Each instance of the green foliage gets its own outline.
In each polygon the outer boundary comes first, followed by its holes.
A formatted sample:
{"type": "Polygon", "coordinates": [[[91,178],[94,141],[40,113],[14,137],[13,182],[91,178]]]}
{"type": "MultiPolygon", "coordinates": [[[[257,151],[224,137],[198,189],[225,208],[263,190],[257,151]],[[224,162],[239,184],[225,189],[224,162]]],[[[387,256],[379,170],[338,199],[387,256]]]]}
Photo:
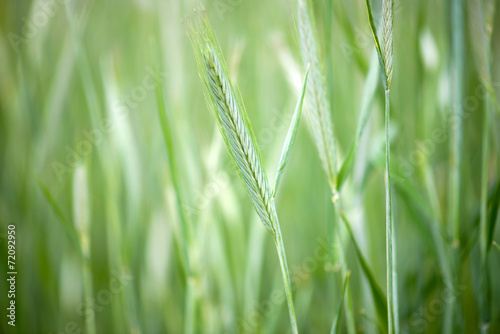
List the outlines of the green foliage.
{"type": "Polygon", "coordinates": [[[373,0],[361,3],[345,0],[236,1],[228,0],[202,1],[207,10],[192,12],[199,2],[174,0],[34,1],[4,1],[0,15],[0,260],[6,269],[10,236],[8,226],[15,225],[16,328],[7,324],[7,270],[0,272],[0,307],[3,311],[0,333],[282,333],[385,333],[389,331],[403,333],[500,333],[499,239],[500,177],[500,126],[498,73],[500,17],[496,0],[406,1],[373,0]],[[390,216],[385,206],[387,193],[391,192],[390,216]]]}

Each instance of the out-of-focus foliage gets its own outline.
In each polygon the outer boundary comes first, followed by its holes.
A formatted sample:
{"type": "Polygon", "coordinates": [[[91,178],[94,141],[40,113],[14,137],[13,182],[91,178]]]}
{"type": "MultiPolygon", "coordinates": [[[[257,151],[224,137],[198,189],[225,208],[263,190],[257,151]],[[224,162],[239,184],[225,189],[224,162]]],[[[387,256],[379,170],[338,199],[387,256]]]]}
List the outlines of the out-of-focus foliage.
{"type": "MultiPolygon", "coordinates": [[[[16,328],[9,326],[5,316],[8,305],[6,270],[0,271],[0,333],[156,333],[281,333],[291,330],[279,265],[271,236],[261,224],[238,178],[205,103],[193,53],[183,21],[201,6],[199,1],[159,0],[43,0],[0,2],[0,267],[7,268],[7,225],[16,224],[16,328]],[[192,265],[185,266],[188,253],[192,265]]],[[[441,333],[450,305],[458,305],[464,333],[479,333],[481,278],[485,271],[479,259],[483,124],[488,97],[493,102],[489,119],[488,192],[488,229],[497,219],[500,145],[498,100],[500,96],[500,10],[480,15],[470,9],[476,1],[464,0],[463,144],[459,204],[460,240],[459,278],[447,268],[455,248],[448,220],[451,131],[456,121],[452,113],[454,90],[450,1],[404,0],[395,2],[393,73],[391,83],[391,155],[400,327],[403,333],[441,333]],[[492,35],[488,58],[480,52],[484,30],[492,35]],[[485,80],[484,59],[492,58],[490,81],[485,80]]],[[[291,278],[299,333],[328,333],[338,313],[340,333],[347,332],[345,308],[339,313],[344,285],[343,268],[350,271],[349,281],[355,330],[373,334],[382,331],[361,255],[385,295],[384,98],[382,89],[376,89],[368,111],[362,101],[370,66],[375,50],[364,1],[313,1],[319,50],[330,101],[338,172],[348,156],[340,199],[360,253],[347,233],[338,239],[333,233],[334,217],[330,188],[306,122],[307,102],[276,200],[291,278]],[[367,123],[358,141],[356,133],[360,111],[367,123]],[[342,269],[336,258],[340,246],[347,260],[342,269]]],[[[300,92],[305,69],[301,61],[294,1],[209,0],[203,2],[233,80],[238,84],[269,180],[274,180],[284,142],[300,92]]],[[[499,250],[489,246],[487,262],[491,284],[490,333],[500,332],[499,250]]],[[[381,23],[381,1],[371,1],[375,26],[381,23]]],[[[490,239],[500,241],[498,227],[490,239]]]]}

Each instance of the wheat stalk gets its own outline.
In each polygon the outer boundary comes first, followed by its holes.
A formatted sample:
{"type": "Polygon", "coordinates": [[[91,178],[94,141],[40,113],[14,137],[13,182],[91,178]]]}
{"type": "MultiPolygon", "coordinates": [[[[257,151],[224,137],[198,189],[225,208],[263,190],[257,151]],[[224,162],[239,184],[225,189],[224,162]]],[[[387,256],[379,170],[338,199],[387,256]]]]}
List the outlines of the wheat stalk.
{"type": "Polygon", "coordinates": [[[188,22],[189,34],[197,60],[199,73],[204,85],[204,92],[208,106],[216,119],[220,131],[238,174],[252,201],[258,215],[266,229],[273,235],[279,257],[289,310],[289,314],[293,333],[298,333],[291,289],[291,282],[287,265],[285,251],[278,219],[272,194],[263,168],[260,153],[240,95],[238,91],[230,83],[227,67],[214,37],[205,12],[201,10],[194,20],[188,22]]]}
{"type": "Polygon", "coordinates": [[[388,329],[390,334],[399,332],[397,285],[397,277],[394,226],[392,219],[392,206],[390,160],[390,86],[392,78],[393,68],[393,36],[394,4],[393,0],[383,0],[382,7],[383,22],[382,23],[383,30],[382,35],[382,46],[380,46],[372,14],[370,1],[366,0],[370,26],[372,31],[374,42],[379,58],[380,68],[385,91],[385,140],[386,144],[385,161],[385,183],[386,205],[386,238],[387,294],[388,320],[388,329]]]}
{"type": "MultiPolygon", "coordinates": [[[[451,57],[453,78],[452,88],[453,94],[453,110],[456,121],[450,129],[449,154],[450,158],[448,184],[448,208],[447,221],[453,237],[453,242],[451,246],[454,280],[451,284],[455,290],[460,283],[460,211],[461,194],[463,187],[461,179],[463,136],[463,110],[462,105],[464,98],[464,70],[465,66],[464,51],[464,31],[463,0],[453,0],[451,3],[451,15],[452,53],[451,57]]],[[[452,301],[452,309],[446,322],[447,332],[454,332],[462,326],[460,312],[460,300],[459,298],[452,301]]]]}
{"type": "Polygon", "coordinates": [[[397,286],[396,253],[395,248],[394,223],[392,219],[391,175],[390,162],[390,86],[392,77],[393,67],[393,0],[383,0],[383,50],[384,68],[386,76],[385,105],[385,130],[386,152],[386,180],[385,184],[386,200],[386,245],[387,267],[387,293],[389,333],[399,333],[397,286]]]}
{"type": "MultiPolygon", "coordinates": [[[[484,109],[482,136],[481,178],[480,205],[479,244],[479,259],[481,273],[479,281],[479,303],[480,321],[479,326],[481,333],[489,333],[491,324],[492,310],[492,291],[490,275],[490,268],[488,259],[491,246],[492,237],[494,233],[494,226],[495,218],[489,220],[488,209],[488,201],[490,146],[490,137],[491,115],[495,98],[495,94],[487,94],[484,109]],[[488,220],[493,223],[492,226],[488,224],[488,220]]],[[[492,55],[491,44],[492,24],[496,5],[491,1],[483,2],[476,0],[469,3],[472,11],[476,16],[475,28],[480,32],[474,37],[479,44],[476,52],[480,55],[478,58],[480,70],[484,87],[488,92],[492,82],[491,63],[492,55]]],[[[457,21],[462,19],[457,12],[457,21]]],[[[458,3],[457,7],[461,8],[462,3],[458,3]]],[[[456,88],[463,89],[463,85],[456,88]]],[[[460,70],[464,70],[457,68],[456,73],[460,70]]],[[[491,208],[493,213],[495,208],[491,208]]],[[[458,33],[463,32],[459,30],[458,33]]]]}
{"type": "MultiPolygon", "coordinates": [[[[87,171],[87,167],[83,164],[76,167],[73,180],[73,218],[78,235],[83,255],[83,261],[82,265],[84,289],[84,295],[86,300],[92,298],[94,287],[92,279],[93,275],[90,250],[90,206],[87,171]]],[[[96,330],[95,313],[91,313],[86,319],[88,325],[86,328],[86,333],[91,334],[95,334],[96,330]]]]}
{"type": "MultiPolygon", "coordinates": [[[[337,250],[338,260],[341,265],[342,275],[345,276],[347,272],[347,264],[342,243],[343,243],[342,236],[343,229],[342,225],[336,225],[340,220],[340,205],[338,189],[338,180],[336,166],[336,158],[335,139],[333,131],[333,127],[330,115],[331,107],[329,101],[322,66],[319,57],[315,23],[309,0],[299,0],[297,11],[298,30],[300,42],[300,48],[303,64],[310,64],[309,79],[306,99],[310,124],[310,129],[316,145],[322,165],[328,179],[330,187],[334,212],[334,226],[335,230],[333,238],[338,244],[337,250]]],[[[345,300],[347,328],[349,333],[355,333],[355,327],[349,282],[347,283],[345,300]]]]}

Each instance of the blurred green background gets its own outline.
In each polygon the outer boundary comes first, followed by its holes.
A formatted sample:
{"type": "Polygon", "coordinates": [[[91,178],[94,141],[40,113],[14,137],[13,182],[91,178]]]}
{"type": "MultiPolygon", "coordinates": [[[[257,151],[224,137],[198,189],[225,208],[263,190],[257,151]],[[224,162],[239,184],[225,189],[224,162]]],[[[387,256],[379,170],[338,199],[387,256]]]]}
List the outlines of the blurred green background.
{"type": "MultiPolygon", "coordinates": [[[[196,303],[194,333],[286,333],[290,329],[279,264],[271,237],[259,221],[233,167],[204,100],[194,56],[182,21],[204,4],[234,81],[239,85],[269,177],[273,178],[304,73],[299,57],[293,1],[230,0],[198,1],[163,0],[107,1],[53,0],[29,1],[0,0],[0,244],[1,249],[0,302],[0,333],[181,333],[185,331],[187,277],[181,258],[180,210],[193,224],[193,244],[190,250],[195,261],[193,285],[196,303]],[[16,327],[7,325],[7,225],[16,225],[16,327]],[[159,117],[166,114],[171,142],[166,146],[159,117]],[[181,204],[176,201],[174,178],[181,191],[181,204]]],[[[441,333],[447,287],[428,224],[435,224],[446,231],[450,128],[449,114],[452,104],[450,1],[404,0],[395,3],[395,59],[391,96],[394,178],[394,220],[396,227],[401,332],[407,333],[441,333]],[[442,130],[442,140],[432,139],[435,130],[442,130]]],[[[329,332],[341,292],[342,278],[332,250],[332,212],[329,189],[304,117],[276,200],[292,279],[299,331],[306,333],[329,332]]],[[[353,140],[365,81],[374,49],[364,1],[313,1],[325,67],[332,79],[332,111],[340,162],[353,140]]],[[[460,206],[461,248],[473,247],[461,260],[459,300],[466,334],[479,332],[478,284],[479,280],[477,237],[480,198],[482,125],[486,95],[478,69],[475,20],[465,0],[464,132],[460,206]]],[[[385,290],[385,235],[383,91],[380,84],[356,159],[354,169],[342,191],[342,203],[379,285],[385,290]]],[[[371,294],[347,235],[343,244],[348,261],[356,331],[378,333],[371,294]]],[[[499,112],[495,107],[491,119],[488,186],[492,197],[499,181],[499,112]]],[[[491,334],[500,332],[499,249],[493,248],[489,257],[492,286],[491,334]]],[[[500,13],[492,20],[492,80],[496,95],[500,97],[500,13]]],[[[373,1],[376,18],[380,17],[380,1],[373,1]]]]}

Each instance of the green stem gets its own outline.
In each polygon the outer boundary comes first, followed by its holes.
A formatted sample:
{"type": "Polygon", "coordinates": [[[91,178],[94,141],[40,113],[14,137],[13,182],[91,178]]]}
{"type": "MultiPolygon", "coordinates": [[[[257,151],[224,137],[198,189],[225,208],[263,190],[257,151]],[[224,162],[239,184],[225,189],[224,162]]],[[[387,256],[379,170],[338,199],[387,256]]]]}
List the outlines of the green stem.
{"type": "Polygon", "coordinates": [[[289,311],[289,315],[292,328],[292,333],[298,334],[298,330],[294,307],[293,301],[292,292],[291,282],[286,259],[286,255],[280,227],[275,207],[273,201],[273,211],[275,215],[276,221],[276,233],[274,239],[279,258],[282,275],[287,301],[289,311]]]}
{"type": "MultiPolygon", "coordinates": [[[[463,94],[464,66],[464,43],[463,45],[464,36],[463,0],[453,0],[451,5],[452,15],[452,61],[454,74],[453,101],[455,120],[451,127],[450,154],[449,192],[448,215],[448,224],[451,229],[453,240],[451,252],[452,254],[453,272],[455,279],[452,283],[454,291],[457,291],[460,280],[460,202],[461,185],[460,173],[462,162],[462,155],[463,127],[462,123],[463,115],[462,105],[464,100],[463,94]]],[[[451,315],[453,324],[452,332],[456,332],[457,329],[461,327],[459,318],[460,308],[459,297],[452,301],[453,314],[451,315]]]]}
{"type": "Polygon", "coordinates": [[[394,255],[395,244],[393,227],[392,214],[391,181],[390,168],[390,127],[389,123],[390,117],[390,89],[385,89],[385,129],[386,151],[386,180],[385,184],[386,202],[386,244],[387,278],[387,296],[388,314],[389,334],[396,333],[399,331],[399,324],[397,314],[397,282],[396,267],[394,255]]]}
{"type": "MultiPolygon", "coordinates": [[[[86,303],[93,298],[92,294],[93,294],[92,270],[90,261],[88,256],[83,261],[84,281],[84,289],[85,303],[86,303]]],[[[88,309],[85,312],[85,332],[88,334],[96,334],[95,312],[96,311],[92,310],[92,315],[88,315],[88,309]]]]}
{"type": "MultiPolygon", "coordinates": [[[[341,210],[339,194],[335,189],[332,193],[333,193],[332,200],[334,212],[334,217],[335,221],[334,226],[334,240],[337,239],[337,251],[338,260],[340,263],[341,273],[342,277],[346,277],[346,276],[349,271],[347,268],[347,262],[344,251],[344,246],[343,237],[345,234],[345,227],[340,223],[340,219],[342,219],[340,214],[341,210]]],[[[346,288],[344,299],[345,316],[346,318],[347,333],[352,334],[356,333],[354,314],[353,310],[350,285],[349,283],[346,288]]],[[[334,263],[337,259],[335,257],[333,261],[334,263]]]]}
{"type": "Polygon", "coordinates": [[[451,224],[454,246],[458,247],[460,243],[459,210],[460,178],[462,138],[462,117],[463,89],[463,67],[464,62],[463,57],[463,25],[462,0],[453,0],[452,7],[453,55],[454,71],[454,105],[456,117],[456,123],[452,125],[451,158],[450,189],[450,212],[449,219],[451,224]]]}
{"type": "Polygon", "coordinates": [[[194,284],[195,284],[194,279],[190,274],[187,278],[187,282],[185,298],[185,307],[184,330],[184,334],[191,334],[195,333],[196,324],[196,320],[195,313],[197,301],[196,300],[194,284]]]}
{"type": "MultiPolygon", "coordinates": [[[[173,185],[178,214],[180,222],[181,238],[180,252],[182,259],[182,265],[186,275],[185,309],[184,328],[184,333],[189,334],[194,333],[197,327],[196,310],[198,303],[196,291],[196,275],[194,271],[195,267],[193,263],[193,254],[196,250],[192,223],[184,209],[182,192],[182,188],[180,182],[180,176],[176,159],[175,148],[173,140],[173,136],[167,114],[167,102],[164,95],[163,88],[163,84],[158,84],[155,89],[159,118],[165,145],[170,174],[173,185]]],[[[152,39],[151,44],[152,53],[158,63],[158,52],[156,44],[152,39]]]]}
{"type": "MultiPolygon", "coordinates": [[[[487,95],[484,115],[482,137],[482,160],[481,183],[480,223],[480,265],[481,269],[480,286],[480,325],[481,333],[488,333],[491,319],[491,301],[488,260],[488,177],[489,138],[490,116],[492,106],[491,97],[487,95]]],[[[486,72],[487,80],[491,79],[490,53],[489,47],[486,47],[487,56],[486,67],[486,72]]]]}

